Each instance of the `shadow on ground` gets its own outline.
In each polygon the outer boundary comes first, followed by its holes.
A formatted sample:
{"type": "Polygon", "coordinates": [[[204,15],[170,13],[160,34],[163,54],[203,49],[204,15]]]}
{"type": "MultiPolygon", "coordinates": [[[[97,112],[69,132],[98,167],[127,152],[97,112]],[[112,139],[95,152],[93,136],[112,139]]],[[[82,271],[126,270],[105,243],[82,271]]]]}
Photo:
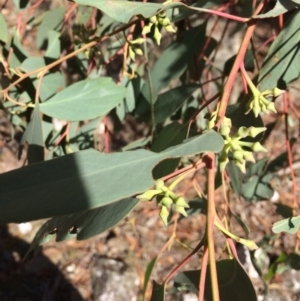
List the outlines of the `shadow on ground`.
{"type": "Polygon", "coordinates": [[[6,226],[0,226],[0,300],[5,301],[82,301],[84,300],[74,286],[69,282],[52,262],[41,253],[33,257],[27,259],[23,262],[22,260],[28,250],[30,245],[20,238],[11,236],[6,226]]]}

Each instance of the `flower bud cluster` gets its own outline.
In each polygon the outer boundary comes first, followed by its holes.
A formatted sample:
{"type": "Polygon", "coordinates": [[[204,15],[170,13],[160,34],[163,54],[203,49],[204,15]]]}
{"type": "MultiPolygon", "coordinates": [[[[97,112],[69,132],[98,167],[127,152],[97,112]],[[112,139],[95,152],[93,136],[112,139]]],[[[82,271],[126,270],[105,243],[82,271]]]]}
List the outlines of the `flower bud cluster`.
{"type": "Polygon", "coordinates": [[[149,18],[149,22],[148,24],[144,26],[142,33],[143,34],[147,34],[151,32],[151,29],[154,25],[154,38],[157,44],[160,45],[161,38],[162,36],[160,32],[161,27],[164,27],[167,32],[176,32],[174,28],[172,27],[170,19],[167,16],[167,15],[166,11],[162,11],[156,15],[149,18]]]}
{"type": "Polygon", "coordinates": [[[284,91],[279,89],[275,87],[274,89],[270,90],[266,90],[262,92],[258,91],[256,88],[252,90],[253,96],[248,102],[246,105],[246,114],[248,114],[252,110],[256,118],[259,114],[261,112],[266,113],[270,112],[270,111],[275,113],[277,112],[276,110],[273,102],[266,99],[266,97],[276,97],[283,93],[284,91]]]}
{"type": "Polygon", "coordinates": [[[151,201],[154,198],[152,197],[156,197],[157,202],[160,207],[161,207],[160,212],[160,216],[164,224],[167,226],[168,224],[169,209],[173,206],[174,210],[180,213],[185,216],[187,216],[187,214],[185,210],[185,208],[189,208],[188,204],[183,197],[178,196],[172,191],[167,187],[165,186],[163,181],[161,180],[157,180],[159,181],[156,181],[155,189],[146,191],[146,192],[136,197],[139,199],[151,201]]]}
{"type": "Polygon", "coordinates": [[[240,127],[234,135],[230,136],[231,126],[231,119],[224,117],[224,120],[221,125],[220,129],[220,133],[224,138],[224,146],[219,157],[220,170],[223,171],[229,161],[228,154],[230,150],[232,152],[232,156],[236,166],[244,173],[246,172],[246,161],[255,162],[255,159],[252,152],[257,152],[259,151],[266,152],[268,151],[258,142],[251,142],[241,141],[241,139],[248,137],[255,137],[267,129],[264,127],[252,127],[252,126],[248,128],[244,127],[240,127]],[[250,149],[253,151],[249,151],[245,149],[250,149]]]}
{"type": "Polygon", "coordinates": [[[128,42],[129,46],[128,49],[129,57],[133,60],[131,61],[135,61],[135,55],[143,55],[143,52],[137,45],[144,43],[145,39],[143,38],[137,38],[137,39],[129,41],[128,42]]]}

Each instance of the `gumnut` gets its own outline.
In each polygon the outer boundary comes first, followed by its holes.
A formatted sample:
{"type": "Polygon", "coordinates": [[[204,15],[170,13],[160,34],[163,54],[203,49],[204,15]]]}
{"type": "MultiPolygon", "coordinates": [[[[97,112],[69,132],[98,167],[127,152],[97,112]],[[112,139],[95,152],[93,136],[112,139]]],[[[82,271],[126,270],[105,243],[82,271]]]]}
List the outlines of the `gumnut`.
{"type": "Polygon", "coordinates": [[[149,18],[150,23],[155,24],[157,23],[157,17],[155,16],[153,16],[149,18]]]}
{"type": "Polygon", "coordinates": [[[160,44],[160,43],[162,36],[157,26],[155,26],[154,33],[154,38],[156,41],[159,46],[160,44]]]}
{"type": "Polygon", "coordinates": [[[179,206],[175,206],[175,211],[176,211],[185,216],[187,216],[187,214],[184,208],[184,207],[179,206]]]}
{"type": "Polygon", "coordinates": [[[254,142],[251,147],[253,151],[258,152],[267,152],[267,148],[266,150],[259,142],[254,142]]]}
{"type": "Polygon", "coordinates": [[[235,161],[235,165],[240,169],[242,173],[246,173],[246,170],[245,165],[246,161],[242,162],[244,163],[236,162],[235,161]]]}
{"type": "Polygon", "coordinates": [[[142,31],[142,35],[145,35],[151,32],[151,28],[153,24],[152,23],[148,23],[150,24],[144,26],[142,31]]]}
{"type": "Polygon", "coordinates": [[[155,184],[155,188],[158,189],[162,189],[164,186],[164,181],[160,179],[156,181],[155,184]]]}
{"type": "Polygon", "coordinates": [[[169,225],[168,224],[168,219],[169,213],[168,209],[164,206],[162,206],[160,210],[160,217],[162,220],[165,226],[169,225]]]}
{"type": "Polygon", "coordinates": [[[257,136],[259,134],[265,131],[266,129],[266,127],[250,127],[249,130],[248,136],[253,137],[253,138],[257,136]]]}
{"type": "Polygon", "coordinates": [[[253,152],[245,151],[243,152],[244,158],[247,162],[248,161],[255,163],[255,159],[252,153],[253,152]]]}
{"type": "Polygon", "coordinates": [[[189,205],[188,204],[183,197],[178,197],[175,201],[176,208],[177,207],[189,208],[189,205]]]}
{"type": "Polygon", "coordinates": [[[234,159],[242,164],[245,162],[244,157],[244,153],[242,151],[238,150],[237,150],[233,152],[233,157],[234,159]]]}
{"type": "Polygon", "coordinates": [[[156,190],[149,190],[142,194],[137,196],[136,198],[144,200],[149,200],[149,201],[155,196],[161,193],[163,191],[159,189],[154,189],[156,190]]]}
{"type": "Polygon", "coordinates": [[[173,201],[170,197],[166,196],[164,196],[160,202],[162,205],[168,208],[170,208],[173,203],[173,201]]]}

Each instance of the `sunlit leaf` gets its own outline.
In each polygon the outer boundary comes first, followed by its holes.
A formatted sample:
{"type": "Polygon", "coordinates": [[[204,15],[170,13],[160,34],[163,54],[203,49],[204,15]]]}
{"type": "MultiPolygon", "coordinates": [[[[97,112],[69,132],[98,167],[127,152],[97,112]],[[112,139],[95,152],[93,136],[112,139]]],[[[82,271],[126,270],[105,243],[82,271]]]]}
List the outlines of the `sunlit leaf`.
{"type": "Polygon", "coordinates": [[[300,65],[300,47],[299,43],[300,37],[300,30],[299,26],[300,20],[300,12],[298,9],[285,25],[269,49],[268,54],[264,61],[262,68],[260,70],[258,82],[259,82],[259,88],[261,91],[274,88],[275,87],[285,89],[288,84],[298,78],[300,74],[300,70],[298,66],[300,65]]]}
{"type": "Polygon", "coordinates": [[[111,110],[119,104],[124,98],[126,91],[124,87],[115,85],[111,78],[103,77],[91,79],[87,79],[71,85],[55,95],[46,102],[42,103],[40,107],[43,113],[49,116],[64,120],[73,121],[87,120],[106,115],[111,110]]]}
{"type": "Polygon", "coordinates": [[[298,233],[296,232],[298,231],[300,224],[300,215],[295,217],[290,217],[288,218],[277,222],[273,225],[272,230],[275,233],[286,232],[292,234],[298,233]]]}
{"type": "Polygon", "coordinates": [[[217,133],[212,130],[202,135],[193,138],[179,145],[171,147],[160,153],[156,153],[144,150],[140,150],[108,154],[100,153],[94,150],[81,151],[55,159],[30,165],[10,172],[0,174],[0,223],[18,222],[70,214],[107,205],[117,201],[148,190],[154,183],[151,172],[154,166],[164,159],[198,154],[205,152],[219,152],[223,146],[223,138],[217,133]]]}

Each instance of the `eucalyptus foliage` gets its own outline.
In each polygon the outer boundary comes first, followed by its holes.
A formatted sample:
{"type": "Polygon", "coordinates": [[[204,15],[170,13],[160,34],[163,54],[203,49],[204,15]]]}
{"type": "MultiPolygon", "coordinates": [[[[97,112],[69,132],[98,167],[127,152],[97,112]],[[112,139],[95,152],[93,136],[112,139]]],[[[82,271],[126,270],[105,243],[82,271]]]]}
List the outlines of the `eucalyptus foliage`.
{"type": "MultiPolygon", "coordinates": [[[[77,0],[56,6],[39,17],[21,18],[38,9],[29,0],[13,2],[21,17],[15,28],[9,28],[5,16],[0,13],[1,108],[9,120],[12,130],[22,132],[19,153],[19,160],[26,147],[26,158],[23,167],[0,175],[0,223],[21,222],[49,218],[36,235],[30,251],[35,250],[55,236],[57,241],[73,238],[81,240],[94,236],[114,226],[131,212],[140,201],[156,201],[162,221],[166,226],[175,218],[185,218],[194,214],[207,214],[206,232],[198,247],[204,247],[203,264],[201,269],[179,273],[174,279],[173,293],[185,290],[198,294],[200,300],[257,300],[251,281],[239,262],[233,241],[241,243],[253,251],[259,246],[264,247],[262,242],[247,240],[247,226],[232,210],[227,210],[238,222],[245,230],[246,239],[237,237],[232,229],[222,222],[216,213],[212,191],[222,185],[239,197],[252,203],[273,198],[274,190],[271,181],[279,170],[288,164],[292,167],[290,146],[293,142],[286,136],[287,152],[271,158],[269,150],[262,146],[274,128],[265,126],[262,117],[265,113],[276,116],[277,110],[274,101],[281,94],[281,102],[288,96],[290,85],[300,77],[300,26],[299,1],[277,1],[271,11],[265,2],[238,1],[227,6],[219,1],[175,1],[77,0]],[[255,44],[251,45],[251,38],[259,19],[280,21],[271,45],[262,63],[257,61],[255,44]],[[203,193],[194,185],[199,198],[190,202],[176,191],[175,186],[189,174],[203,168],[207,173],[207,186],[201,184],[203,193]],[[108,120],[114,124],[126,123],[129,117],[144,128],[143,137],[113,145],[115,131],[108,128],[108,120]],[[226,48],[226,36],[231,33],[229,23],[243,36],[240,49],[220,65],[215,62],[220,47],[226,48]],[[213,226],[228,239],[228,259],[215,262],[214,255],[213,226]],[[40,55],[31,55],[24,43],[26,26],[36,27],[35,48],[40,55]],[[238,97],[233,98],[232,87],[240,77],[243,84],[238,97]],[[214,35],[214,26],[218,21],[224,24],[220,35],[214,35]],[[104,143],[99,149],[99,131],[104,143]],[[260,152],[266,152],[268,156],[262,157],[260,152]],[[203,285],[199,291],[200,278],[203,285]]],[[[299,227],[299,217],[293,209],[291,215],[273,225],[274,233],[287,232],[295,235],[299,227]]],[[[173,273],[161,284],[153,282],[152,300],[165,301],[167,283],[173,273]]],[[[157,260],[156,256],[150,263],[145,273],[144,296],[157,260]]],[[[281,262],[294,269],[297,253],[284,256],[281,262]]],[[[275,275],[277,264],[268,270],[268,279],[275,275]]]]}

